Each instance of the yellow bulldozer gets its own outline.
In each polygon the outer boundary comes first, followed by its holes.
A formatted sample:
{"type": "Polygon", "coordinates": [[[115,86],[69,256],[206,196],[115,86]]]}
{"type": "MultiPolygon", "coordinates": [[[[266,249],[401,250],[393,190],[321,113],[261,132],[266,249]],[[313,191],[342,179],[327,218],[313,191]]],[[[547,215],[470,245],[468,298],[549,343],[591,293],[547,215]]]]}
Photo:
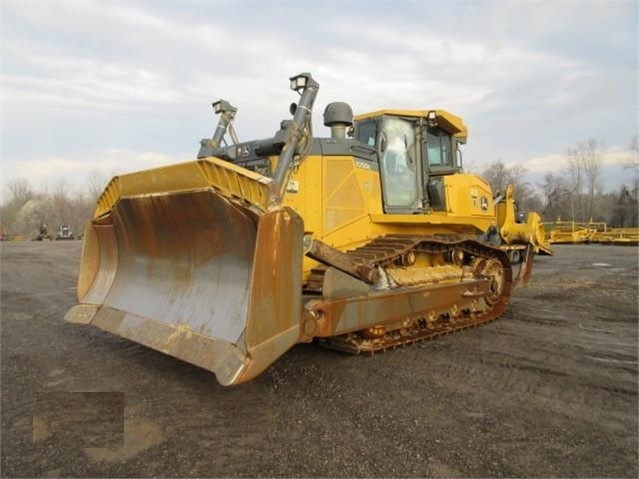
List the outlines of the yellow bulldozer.
{"type": "Polygon", "coordinates": [[[114,177],[98,200],[93,219],[86,225],[77,290],[79,303],[65,315],[68,321],[93,325],[214,372],[221,385],[235,385],[253,379],[296,343],[315,341],[321,345],[353,353],[377,351],[467,328],[495,319],[506,310],[514,285],[527,282],[532,269],[533,247],[527,239],[519,245],[524,258],[515,275],[497,220],[497,208],[489,184],[478,176],[463,172],[460,146],[467,141],[467,129],[460,117],[443,110],[384,110],[354,116],[348,103],[328,103],[323,118],[331,137],[313,137],[311,116],[319,85],[309,73],[290,77],[290,87],[300,96],[272,138],[239,142],[232,125],[237,110],[224,99],[212,104],[220,120],[212,138],[202,140],[197,160],[114,177]]]}

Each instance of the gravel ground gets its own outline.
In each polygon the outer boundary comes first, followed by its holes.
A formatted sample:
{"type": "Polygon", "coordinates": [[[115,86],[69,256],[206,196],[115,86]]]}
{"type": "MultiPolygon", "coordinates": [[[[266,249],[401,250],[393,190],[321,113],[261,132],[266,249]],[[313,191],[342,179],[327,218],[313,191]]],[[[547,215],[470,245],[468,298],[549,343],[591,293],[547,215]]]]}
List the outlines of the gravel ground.
{"type": "Polygon", "coordinates": [[[211,373],[98,330],[63,322],[64,313],[76,302],[74,292],[81,242],[1,243],[1,477],[638,477],[638,248],[595,245],[557,245],[555,257],[537,257],[530,286],[516,290],[508,313],[493,323],[428,342],[370,356],[351,356],[309,345],[296,346],[253,382],[229,389],[220,387],[211,373]]]}

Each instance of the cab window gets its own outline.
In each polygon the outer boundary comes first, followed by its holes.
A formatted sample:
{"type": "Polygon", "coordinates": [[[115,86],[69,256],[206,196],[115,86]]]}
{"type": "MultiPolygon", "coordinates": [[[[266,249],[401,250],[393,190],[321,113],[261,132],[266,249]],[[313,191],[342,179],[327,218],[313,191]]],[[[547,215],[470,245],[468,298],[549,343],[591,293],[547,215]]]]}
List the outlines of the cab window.
{"type": "Polygon", "coordinates": [[[449,134],[438,128],[429,128],[427,134],[427,155],[429,168],[452,168],[452,157],[451,138],[449,134]]]}
{"type": "Polygon", "coordinates": [[[356,139],[360,142],[368,146],[374,147],[376,143],[377,125],[375,121],[364,121],[357,124],[355,135],[356,139]]]}
{"type": "Polygon", "coordinates": [[[382,124],[380,165],[382,170],[382,183],[386,208],[394,209],[414,209],[418,203],[418,173],[415,158],[415,126],[413,122],[398,118],[385,118],[382,124]]]}

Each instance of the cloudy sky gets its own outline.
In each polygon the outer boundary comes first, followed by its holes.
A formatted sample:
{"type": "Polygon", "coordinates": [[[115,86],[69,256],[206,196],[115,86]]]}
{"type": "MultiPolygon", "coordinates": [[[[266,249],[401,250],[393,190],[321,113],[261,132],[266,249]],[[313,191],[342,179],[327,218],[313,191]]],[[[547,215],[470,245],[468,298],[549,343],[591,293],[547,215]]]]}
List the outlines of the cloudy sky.
{"type": "Polygon", "coordinates": [[[426,109],[442,108],[463,116],[470,130],[463,158],[475,169],[496,160],[525,166],[533,177],[563,168],[566,149],[592,137],[606,144],[607,189],[623,181],[621,164],[630,156],[629,143],[638,130],[638,5],[636,1],[528,2],[330,2],[238,2],[1,2],[1,187],[17,177],[27,178],[38,189],[64,181],[79,189],[95,172],[109,175],[192,159],[198,151],[200,138],[211,136],[216,121],[209,103],[223,97],[239,108],[235,126],[241,141],[271,136],[288,113],[288,105],[298,97],[288,89],[288,76],[309,70],[321,85],[314,116],[316,135],[329,135],[320,119],[324,108],[331,101],[348,101],[356,113],[386,108],[426,109]]]}

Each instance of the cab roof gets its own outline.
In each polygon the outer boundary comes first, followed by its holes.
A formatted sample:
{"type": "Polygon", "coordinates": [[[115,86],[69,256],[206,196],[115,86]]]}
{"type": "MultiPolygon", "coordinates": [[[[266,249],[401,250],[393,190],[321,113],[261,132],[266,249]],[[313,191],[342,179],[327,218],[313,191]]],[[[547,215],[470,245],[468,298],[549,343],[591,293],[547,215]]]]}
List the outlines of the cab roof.
{"type": "Polygon", "coordinates": [[[438,109],[430,110],[401,110],[387,109],[356,115],[354,118],[355,122],[379,117],[384,115],[404,117],[427,118],[430,111],[435,111],[437,119],[437,125],[444,130],[461,140],[465,140],[468,135],[468,130],[462,119],[458,116],[451,113],[445,110],[438,109]]]}

